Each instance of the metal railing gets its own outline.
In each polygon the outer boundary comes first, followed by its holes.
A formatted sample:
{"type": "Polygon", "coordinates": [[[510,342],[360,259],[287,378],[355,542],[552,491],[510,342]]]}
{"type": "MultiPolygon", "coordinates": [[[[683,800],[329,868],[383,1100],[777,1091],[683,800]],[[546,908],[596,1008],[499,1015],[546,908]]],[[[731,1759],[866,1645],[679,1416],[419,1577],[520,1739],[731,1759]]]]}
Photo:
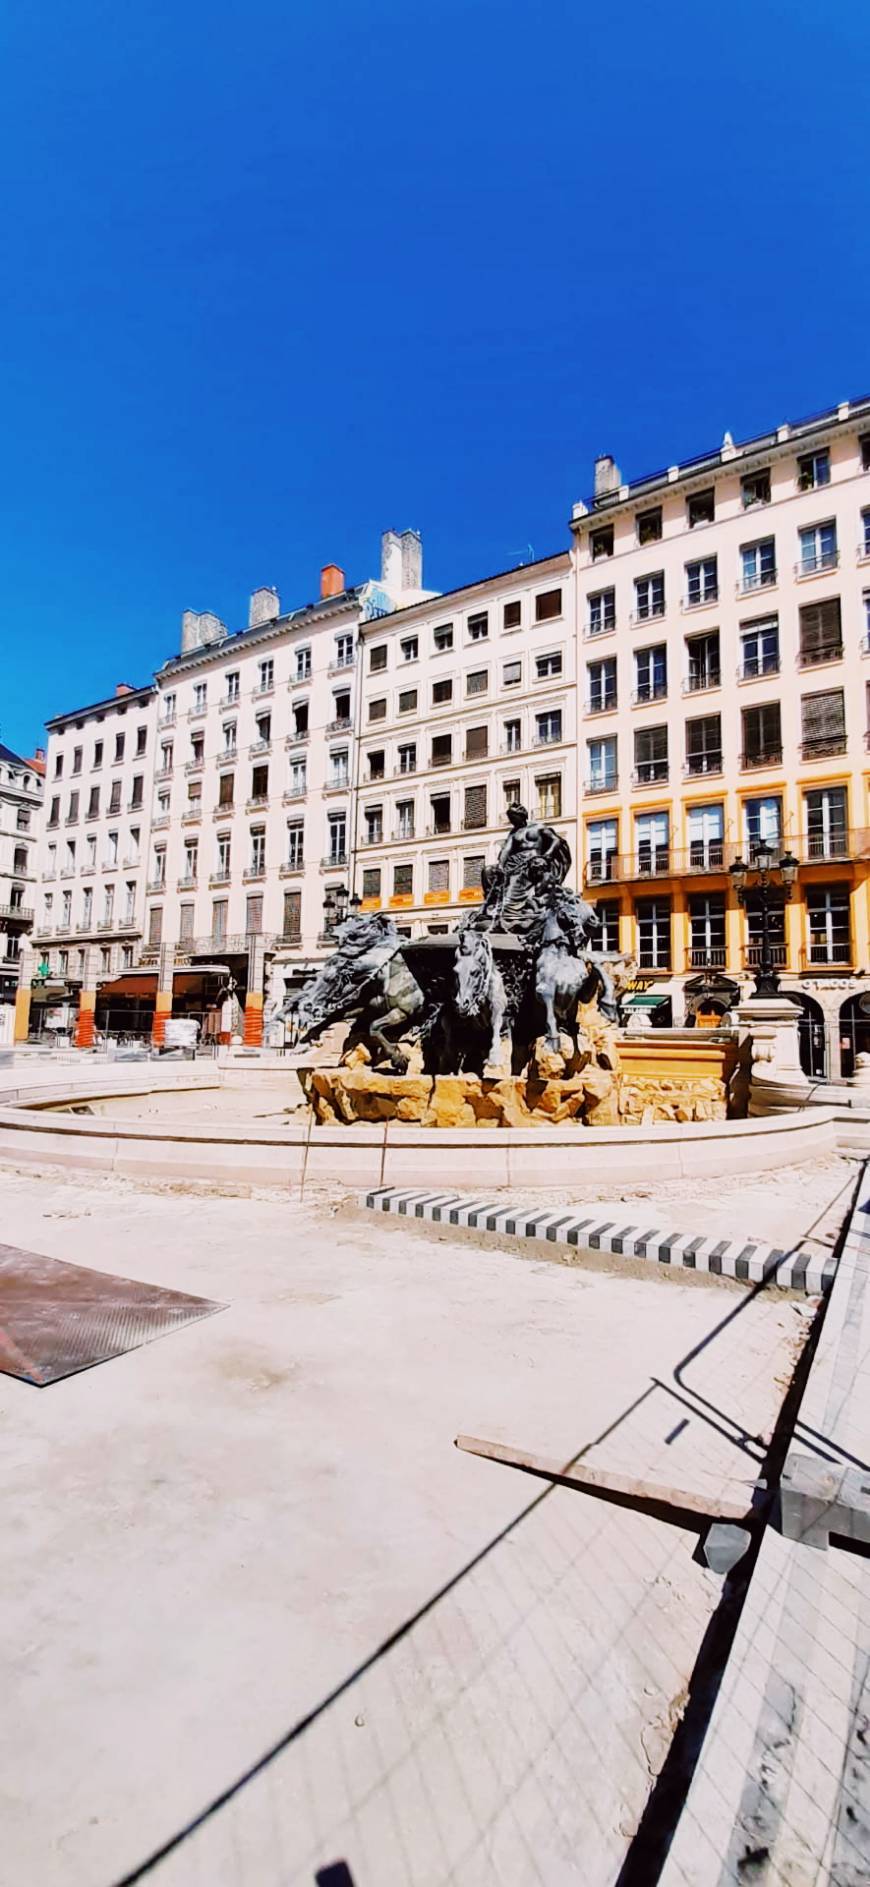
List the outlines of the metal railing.
{"type": "Polygon", "coordinates": [[[839,564],[839,548],[825,552],[817,552],[810,557],[804,556],[794,565],[794,572],[797,578],[836,569],[839,564]]]}
{"type": "Polygon", "coordinates": [[[767,766],[778,765],[782,764],[782,745],[778,745],[743,752],[740,757],[740,764],[741,770],[751,770],[767,766]]]}
{"type": "Polygon", "coordinates": [[[600,795],[618,790],[618,776],[616,773],[587,780],[584,787],[584,791],[587,796],[600,795]]]}
{"type": "Polygon", "coordinates": [[[284,742],[285,748],[307,743],[310,738],[310,730],[308,727],[290,732],[286,737],[284,742]]]}
{"type": "MultiPolygon", "coordinates": [[[[742,955],[745,968],[754,969],[761,968],[762,952],[762,946],[760,942],[752,942],[744,946],[742,955]]],[[[778,970],[786,967],[787,957],[786,945],[782,942],[775,942],[768,945],[773,968],[778,970]]]]}
{"type": "Polygon", "coordinates": [[[632,771],[631,782],[633,786],[643,786],[667,782],[669,775],[669,762],[665,760],[655,760],[641,763],[632,771]]]}
{"type": "Polygon", "coordinates": [[[660,603],[652,603],[646,606],[638,606],[629,615],[629,623],[633,626],[653,620],[661,620],[666,614],[666,604],[663,599],[660,603]]]}
{"type": "Polygon", "coordinates": [[[842,734],[812,737],[801,742],[801,758],[805,760],[824,758],[846,752],[847,742],[845,729],[842,734]]]}
{"type": "Polygon", "coordinates": [[[253,795],[246,800],[245,805],[246,812],[253,812],[265,809],[268,805],[269,801],[269,794],[263,794],[253,795]]]}
{"type": "Polygon", "coordinates": [[[713,774],[721,774],[723,770],[723,757],[721,752],[712,752],[688,755],[684,761],[683,772],[685,777],[694,777],[713,774]]]}
{"type": "Polygon", "coordinates": [[[228,869],[217,871],[211,874],[208,880],[209,888],[216,888],[230,883],[231,879],[231,871],[228,869]]]}
{"type": "Polygon", "coordinates": [[[252,866],[245,869],[242,874],[242,881],[245,883],[261,881],[265,879],[266,875],[266,869],[265,864],[258,866],[252,866]]]}
{"type": "Polygon", "coordinates": [[[736,583],[736,595],[741,596],[749,595],[761,589],[773,587],[777,584],[778,574],[777,569],[765,570],[752,575],[743,575],[736,583]]]}
{"type": "Polygon", "coordinates": [[[341,869],[346,867],[348,863],[348,853],[343,849],[342,851],[326,855],[321,858],[321,868],[326,869],[341,869]]]}
{"type": "Polygon", "coordinates": [[[214,820],[222,819],[231,817],[235,811],[235,801],[225,801],[219,803],[214,807],[212,815],[214,820]]]}
{"type": "MultiPolygon", "coordinates": [[[[186,775],[190,775],[201,773],[204,769],[205,763],[204,756],[196,756],[184,764],[184,771],[186,775]]],[[[158,775],[155,777],[162,777],[158,775]]]]}
{"type": "Polygon", "coordinates": [[[803,668],[841,659],[844,652],[844,646],[841,637],[816,647],[802,648],[797,653],[797,666],[803,668]]]}
{"type": "Polygon", "coordinates": [[[324,731],[327,737],[331,737],[342,734],[349,734],[352,730],[352,720],[348,717],[337,717],[326,724],[324,731]]]}
{"type": "Polygon", "coordinates": [[[666,700],[668,692],[667,682],[659,684],[653,684],[646,688],[639,688],[633,691],[631,698],[632,706],[645,705],[657,701],[666,700]]]}
{"type": "Polygon", "coordinates": [[[839,970],[853,966],[854,954],[850,939],[833,939],[803,947],[801,951],[801,968],[806,971],[825,969],[839,970]]]}
{"type": "Polygon", "coordinates": [[[249,757],[266,754],[270,753],[272,745],[271,738],[264,737],[250,744],[248,750],[249,757]]]}
{"type": "Polygon", "coordinates": [[[764,659],[754,667],[748,667],[743,664],[739,665],[736,671],[738,681],[746,681],[760,679],[780,673],[780,661],[778,656],[764,659]]]}
{"type": "Polygon", "coordinates": [[[200,823],[202,818],[202,806],[190,807],[181,815],[181,824],[184,826],[196,824],[200,823]]]}
{"type": "Polygon", "coordinates": [[[712,969],[724,969],[727,959],[726,946],[698,946],[690,945],[688,952],[688,963],[690,968],[695,970],[712,969]]]}
{"type": "Polygon", "coordinates": [[[586,638],[591,639],[616,632],[617,621],[615,616],[606,618],[600,623],[595,624],[587,622],[584,632],[586,638]]]}
{"type": "Polygon", "coordinates": [[[692,694],[711,690],[721,686],[721,670],[717,667],[707,672],[688,675],[683,682],[682,689],[683,694],[692,694]]]}
{"type": "Polygon", "coordinates": [[[719,599],[719,587],[717,583],[696,595],[689,593],[683,598],[681,606],[683,611],[687,612],[717,603],[719,599]]]}
{"type": "Polygon", "coordinates": [[[283,863],[279,868],[279,878],[285,878],[303,873],[305,868],[304,859],[300,859],[293,863],[287,862],[283,863]]]}

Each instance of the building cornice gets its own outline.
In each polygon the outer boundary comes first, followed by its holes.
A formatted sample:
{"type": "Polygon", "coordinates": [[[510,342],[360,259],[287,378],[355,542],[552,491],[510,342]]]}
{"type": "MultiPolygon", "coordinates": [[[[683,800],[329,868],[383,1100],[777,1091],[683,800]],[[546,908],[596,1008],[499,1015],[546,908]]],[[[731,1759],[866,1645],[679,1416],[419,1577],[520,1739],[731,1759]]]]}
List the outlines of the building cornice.
{"type": "Polygon", "coordinates": [[[260,625],[236,632],[220,641],[168,659],[156,672],[155,680],[158,689],[178,676],[219,662],[224,663],[254,648],[273,643],[294,632],[309,630],[330,619],[358,615],[365,585],[337,596],[307,604],[260,625]]]}
{"type": "Polygon", "coordinates": [[[397,608],[384,615],[372,618],[360,624],[361,639],[365,639],[373,633],[382,632],[398,620],[403,623],[415,620],[426,614],[441,614],[443,605],[447,611],[464,597],[473,598],[493,586],[506,583],[512,578],[519,580],[531,572],[540,573],[549,568],[570,572],[570,551],[565,549],[527,563],[509,567],[445,592],[439,592],[415,603],[397,608]]]}
{"type": "Polygon", "coordinates": [[[97,714],[132,705],[144,705],[154,697],[157,691],[155,683],[151,682],[140,688],[135,688],[121,695],[115,695],[88,705],[47,718],[45,725],[49,732],[57,730],[77,721],[89,718],[97,714]]]}

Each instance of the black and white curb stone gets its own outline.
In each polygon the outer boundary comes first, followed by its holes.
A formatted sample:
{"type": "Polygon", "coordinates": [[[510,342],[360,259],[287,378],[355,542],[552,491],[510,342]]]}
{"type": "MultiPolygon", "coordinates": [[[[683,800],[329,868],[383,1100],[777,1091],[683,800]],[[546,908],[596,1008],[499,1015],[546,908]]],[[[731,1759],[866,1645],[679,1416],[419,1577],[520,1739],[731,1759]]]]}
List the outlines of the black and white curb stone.
{"type": "Polygon", "coordinates": [[[624,1204],[577,1208],[563,1205],[548,1209],[515,1203],[505,1204],[450,1192],[380,1188],[365,1194],[365,1206],[373,1211],[464,1229],[542,1240],[583,1251],[600,1251],[644,1259],[655,1263],[706,1272],[751,1283],[767,1282],[815,1296],[829,1290],[837,1263],[832,1254],[820,1258],[798,1246],[787,1251],[763,1241],[695,1235],[648,1223],[635,1207],[634,1222],[628,1220],[629,1207],[624,1204]]]}

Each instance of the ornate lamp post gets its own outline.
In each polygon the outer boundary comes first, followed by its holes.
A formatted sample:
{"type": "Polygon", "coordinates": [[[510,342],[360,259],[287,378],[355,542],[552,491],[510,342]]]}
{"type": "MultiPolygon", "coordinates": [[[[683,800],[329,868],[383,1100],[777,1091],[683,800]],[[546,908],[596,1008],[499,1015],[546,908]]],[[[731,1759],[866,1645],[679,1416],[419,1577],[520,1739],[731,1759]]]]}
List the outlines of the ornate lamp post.
{"type": "Polygon", "coordinates": [[[755,987],[752,1000],[778,997],[780,980],[775,968],[771,940],[770,911],[789,901],[799,868],[799,860],[789,851],[780,854],[777,877],[772,876],[774,849],[767,841],[761,840],[755,846],[750,865],[738,857],[730,867],[730,873],[740,905],[745,908],[749,894],[759,907],[761,918],[761,941],[759,961],[754,971],[755,987]],[[746,881],[751,870],[757,875],[750,888],[746,881]]]}
{"type": "Polygon", "coordinates": [[[324,923],[324,935],[329,938],[346,919],[349,908],[352,915],[357,915],[362,900],[355,894],[349,898],[347,885],[342,884],[336,887],[327,888],[323,901],[324,923]]]}

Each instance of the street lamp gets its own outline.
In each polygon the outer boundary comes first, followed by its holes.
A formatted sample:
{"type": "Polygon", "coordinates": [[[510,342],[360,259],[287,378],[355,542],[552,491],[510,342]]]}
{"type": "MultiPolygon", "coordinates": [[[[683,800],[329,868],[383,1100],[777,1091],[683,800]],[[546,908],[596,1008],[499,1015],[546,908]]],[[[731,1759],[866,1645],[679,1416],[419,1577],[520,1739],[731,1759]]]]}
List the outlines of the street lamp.
{"type": "MultiPolygon", "coordinates": [[[[324,935],[331,936],[335,929],[344,922],[348,908],[348,886],[343,885],[328,887],[325,893],[323,902],[324,922],[324,935]]],[[[355,898],[350,900],[352,908],[359,905],[359,900],[355,898]]]]}
{"type": "Polygon", "coordinates": [[[775,968],[771,938],[770,912],[789,900],[799,870],[799,861],[789,850],[780,855],[778,868],[779,880],[772,879],[774,849],[767,840],[760,840],[754,845],[750,865],[739,856],[731,866],[730,873],[739,903],[744,907],[750,894],[760,910],[761,924],[761,939],[759,961],[754,970],[755,986],[752,1000],[775,997],[779,995],[780,980],[775,968]],[[750,890],[747,882],[750,871],[758,875],[750,890]]]}

